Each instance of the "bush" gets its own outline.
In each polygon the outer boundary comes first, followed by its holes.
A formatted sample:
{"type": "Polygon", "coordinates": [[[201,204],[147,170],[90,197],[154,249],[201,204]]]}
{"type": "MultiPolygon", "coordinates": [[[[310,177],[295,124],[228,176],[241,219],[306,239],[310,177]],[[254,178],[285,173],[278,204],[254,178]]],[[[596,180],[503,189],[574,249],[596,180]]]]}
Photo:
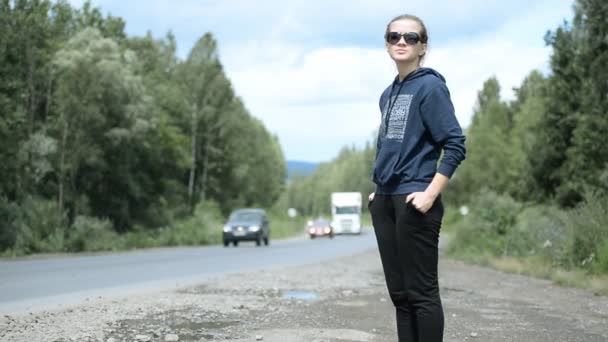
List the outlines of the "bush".
{"type": "Polygon", "coordinates": [[[485,190],[477,196],[470,207],[470,214],[452,224],[455,235],[449,246],[449,254],[480,263],[488,263],[488,259],[494,257],[512,257],[537,258],[551,267],[559,267],[569,269],[581,268],[594,273],[608,273],[608,199],[593,193],[586,194],[585,199],[577,208],[568,210],[561,209],[555,206],[538,205],[530,206],[516,202],[508,196],[500,195],[485,190]]]}
{"type": "Polygon", "coordinates": [[[113,250],[120,249],[121,245],[120,237],[113,229],[112,223],[106,219],[100,219],[93,217],[81,216],[77,216],[69,231],[68,238],[68,242],[69,250],[74,252],[87,251],[92,251],[113,250]]]}
{"type": "Polygon", "coordinates": [[[137,225],[132,231],[127,232],[120,235],[121,239],[121,249],[132,249],[147,248],[158,247],[162,245],[161,241],[158,237],[158,231],[148,231],[137,225]]]}
{"type": "Polygon", "coordinates": [[[450,245],[449,252],[453,254],[468,255],[468,256],[479,255],[508,255],[513,243],[511,240],[514,235],[510,230],[512,230],[522,206],[510,197],[499,195],[490,191],[482,191],[469,206],[470,213],[461,220],[457,221],[453,228],[456,233],[450,245]]]}
{"type": "Polygon", "coordinates": [[[14,248],[15,254],[25,254],[51,252],[60,252],[65,250],[64,241],[65,233],[64,228],[67,221],[64,212],[60,212],[55,201],[48,200],[36,197],[29,197],[24,200],[20,207],[17,227],[17,231],[14,248]]]}
{"type": "Polygon", "coordinates": [[[516,256],[539,256],[545,261],[554,266],[565,266],[568,264],[569,254],[570,233],[567,226],[559,219],[562,212],[558,207],[552,206],[535,205],[526,208],[518,215],[516,225],[513,230],[514,234],[511,255],[516,256]]]}
{"type": "Polygon", "coordinates": [[[2,222],[2,226],[0,230],[0,251],[4,251],[14,247],[17,239],[19,228],[20,207],[15,202],[9,202],[3,195],[0,199],[0,222],[2,222]]]}
{"type": "Polygon", "coordinates": [[[197,205],[193,216],[184,220],[178,222],[172,226],[163,228],[159,230],[158,242],[162,245],[168,246],[187,245],[194,245],[217,244],[221,242],[222,236],[222,224],[224,220],[219,207],[215,202],[207,201],[197,205]]]}
{"type": "Polygon", "coordinates": [[[608,274],[608,237],[604,237],[603,242],[599,245],[597,260],[595,268],[596,273],[603,274],[608,274]]]}
{"type": "Polygon", "coordinates": [[[530,205],[517,202],[507,195],[499,195],[492,192],[484,191],[477,196],[471,206],[469,214],[454,224],[456,235],[450,247],[451,254],[466,254],[520,257],[539,256],[555,265],[567,265],[569,261],[571,235],[569,227],[562,220],[563,211],[554,206],[530,205]]]}
{"type": "Polygon", "coordinates": [[[591,192],[586,194],[583,202],[577,207],[569,211],[561,216],[564,223],[569,229],[571,233],[570,258],[571,266],[586,268],[592,270],[594,264],[608,262],[606,256],[602,256],[603,252],[603,245],[608,238],[608,199],[591,192]]]}
{"type": "Polygon", "coordinates": [[[447,201],[443,201],[445,210],[444,215],[442,221],[442,226],[441,231],[450,231],[462,221],[464,217],[460,212],[459,208],[454,205],[449,205],[447,201]]]}

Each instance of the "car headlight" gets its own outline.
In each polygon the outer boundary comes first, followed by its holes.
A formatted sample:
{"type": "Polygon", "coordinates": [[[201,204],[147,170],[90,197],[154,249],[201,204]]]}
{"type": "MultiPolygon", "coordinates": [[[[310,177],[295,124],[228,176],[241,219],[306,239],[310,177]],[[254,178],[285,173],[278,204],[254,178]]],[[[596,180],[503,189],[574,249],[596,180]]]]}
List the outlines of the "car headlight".
{"type": "Polygon", "coordinates": [[[257,226],[253,225],[255,226],[250,226],[249,229],[249,231],[254,232],[256,232],[260,230],[260,228],[261,227],[257,226]]]}
{"type": "Polygon", "coordinates": [[[223,231],[226,232],[230,232],[232,231],[232,227],[228,225],[226,225],[223,227],[223,231]]]}

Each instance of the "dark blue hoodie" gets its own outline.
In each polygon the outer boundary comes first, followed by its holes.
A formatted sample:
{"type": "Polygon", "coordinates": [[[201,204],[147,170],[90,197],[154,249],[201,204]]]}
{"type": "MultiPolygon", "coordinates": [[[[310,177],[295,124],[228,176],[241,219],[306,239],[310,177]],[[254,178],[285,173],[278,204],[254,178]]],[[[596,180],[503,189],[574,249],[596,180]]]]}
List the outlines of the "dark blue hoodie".
{"type": "Polygon", "coordinates": [[[393,83],[382,93],[379,103],[382,119],[379,131],[375,166],[373,172],[373,180],[376,185],[376,193],[388,195],[406,194],[425,190],[437,172],[450,178],[465,156],[465,138],[455,115],[449,92],[443,76],[431,68],[420,68],[407,76],[401,83],[397,76],[393,83]],[[438,162],[443,149],[443,158],[438,162]]]}

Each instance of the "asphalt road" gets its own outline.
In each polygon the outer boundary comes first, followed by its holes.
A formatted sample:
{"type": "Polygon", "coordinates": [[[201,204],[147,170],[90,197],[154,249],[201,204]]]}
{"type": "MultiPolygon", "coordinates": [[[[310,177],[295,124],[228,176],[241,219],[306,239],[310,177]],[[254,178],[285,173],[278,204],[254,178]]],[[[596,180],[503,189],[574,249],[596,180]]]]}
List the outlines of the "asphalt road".
{"type": "Polygon", "coordinates": [[[268,247],[256,247],[254,243],[241,242],[237,248],[231,246],[227,248],[220,246],[170,248],[85,256],[57,256],[40,259],[29,259],[0,261],[0,314],[14,314],[51,309],[66,305],[77,304],[89,298],[104,297],[164,289],[197,283],[211,276],[236,272],[277,267],[294,266],[357,254],[377,246],[372,230],[365,229],[361,236],[338,236],[333,239],[314,239],[300,238],[281,241],[273,240],[268,247]]]}

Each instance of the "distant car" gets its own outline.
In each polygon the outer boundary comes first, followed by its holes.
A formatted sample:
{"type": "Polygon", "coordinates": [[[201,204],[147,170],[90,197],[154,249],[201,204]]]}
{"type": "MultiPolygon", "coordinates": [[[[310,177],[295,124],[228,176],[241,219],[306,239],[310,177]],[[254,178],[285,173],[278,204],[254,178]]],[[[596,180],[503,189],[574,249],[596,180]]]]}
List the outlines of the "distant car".
{"type": "Polygon", "coordinates": [[[223,228],[223,243],[226,248],[231,243],[236,247],[240,241],[255,241],[256,245],[260,246],[263,242],[266,247],[269,243],[270,233],[269,222],[266,213],[263,209],[239,209],[232,212],[223,228]]]}
{"type": "Polygon", "coordinates": [[[334,230],[329,220],[324,219],[320,218],[322,219],[318,219],[311,221],[309,221],[307,225],[306,230],[312,240],[316,237],[324,237],[326,236],[333,239],[334,235],[334,230]]]}

